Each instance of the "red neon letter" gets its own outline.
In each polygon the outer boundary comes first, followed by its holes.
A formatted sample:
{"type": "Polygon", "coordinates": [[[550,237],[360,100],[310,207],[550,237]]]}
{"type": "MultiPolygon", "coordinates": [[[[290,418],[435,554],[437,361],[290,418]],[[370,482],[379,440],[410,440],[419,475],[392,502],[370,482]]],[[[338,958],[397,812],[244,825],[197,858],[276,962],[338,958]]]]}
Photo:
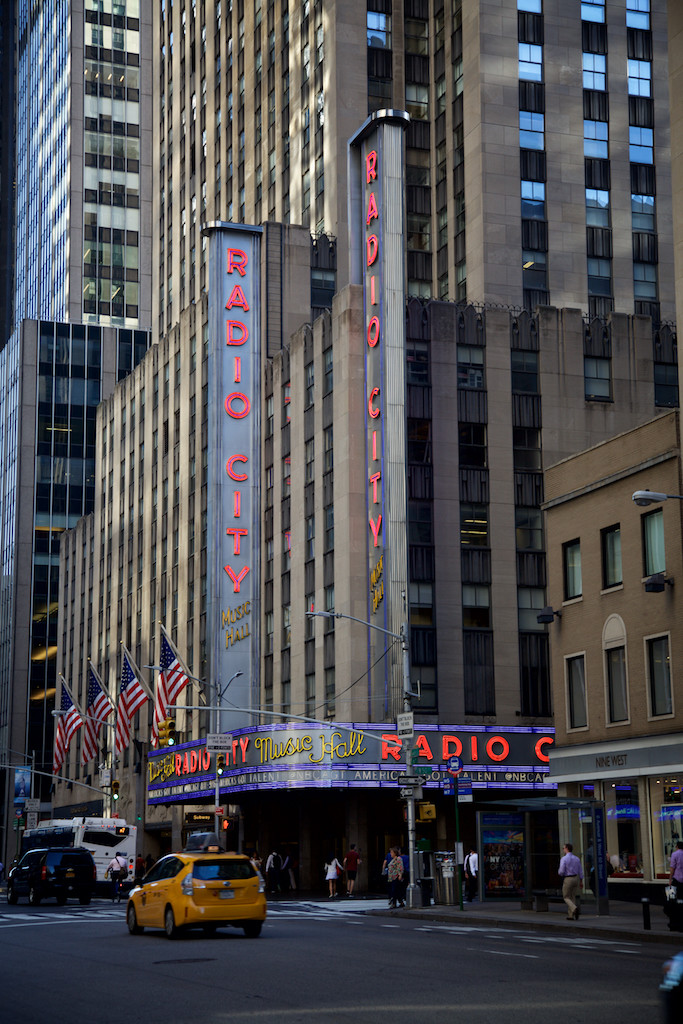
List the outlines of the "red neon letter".
{"type": "Polygon", "coordinates": [[[179,752],[175,756],[175,772],[176,776],[180,776],[182,771],[182,756],[179,752]]]}
{"type": "Polygon", "coordinates": [[[366,246],[366,264],[369,268],[375,261],[378,253],[378,240],[376,235],[371,235],[367,237],[366,246]]]}
{"type": "Polygon", "coordinates": [[[423,755],[429,759],[429,761],[433,761],[434,757],[433,753],[427,741],[426,736],[420,735],[417,740],[416,745],[423,755]]]}
{"type": "Polygon", "coordinates": [[[225,400],[225,409],[229,416],[237,419],[241,419],[246,417],[250,411],[250,402],[248,398],[244,393],[234,392],[227,396],[225,400]],[[244,407],[242,411],[237,411],[232,407],[234,400],[238,400],[244,403],[244,407]]]}
{"type": "Polygon", "coordinates": [[[369,198],[366,219],[366,226],[370,225],[371,219],[378,219],[378,211],[374,193],[371,193],[369,198]]]}
{"type": "Polygon", "coordinates": [[[239,306],[248,312],[250,308],[243,291],[240,285],[235,285],[229,298],[225,308],[229,310],[233,308],[233,306],[239,306]]]}
{"type": "Polygon", "coordinates": [[[381,755],[382,761],[386,760],[388,757],[392,757],[397,763],[400,759],[401,747],[397,734],[382,734],[381,738],[382,742],[381,749],[381,755]]]}
{"type": "Polygon", "coordinates": [[[368,323],[367,334],[367,342],[369,347],[375,347],[379,341],[380,337],[380,322],[378,316],[373,316],[368,323]]]}
{"type": "Polygon", "coordinates": [[[471,757],[472,761],[478,761],[478,753],[477,738],[475,734],[470,737],[471,757]]]}
{"type": "Polygon", "coordinates": [[[235,270],[243,277],[245,276],[248,257],[244,251],[237,249],[229,249],[227,252],[227,273],[230,274],[235,270]]]}
{"type": "Polygon", "coordinates": [[[366,183],[369,183],[377,177],[376,164],[377,166],[377,152],[373,150],[366,154],[366,183]]]}
{"type": "Polygon", "coordinates": [[[554,740],[552,736],[543,736],[535,743],[535,753],[539,760],[549,764],[549,755],[542,749],[548,745],[553,744],[554,740]]]}
{"type": "Polygon", "coordinates": [[[241,514],[241,495],[239,491],[234,491],[234,510],[233,512],[234,518],[240,518],[241,514]]]}
{"type": "Polygon", "coordinates": [[[248,535],[248,530],[244,528],[226,528],[226,535],[233,535],[234,547],[234,555],[240,555],[240,537],[248,535]]]}
{"type": "Polygon", "coordinates": [[[236,575],[230,566],[223,566],[226,572],[234,583],[234,593],[240,593],[240,584],[249,571],[249,567],[245,567],[236,575]]]}
{"type": "Polygon", "coordinates": [[[379,532],[381,528],[382,518],[381,513],[377,519],[376,525],[372,517],[370,517],[369,522],[370,527],[373,534],[374,542],[374,547],[379,547],[379,542],[378,538],[379,532]]]}
{"type": "Polygon", "coordinates": [[[234,382],[237,383],[241,382],[241,357],[235,355],[234,360],[234,382]]]}
{"type": "Polygon", "coordinates": [[[246,325],[238,321],[229,320],[227,323],[226,344],[229,345],[241,345],[245,343],[250,335],[246,325]],[[236,336],[234,332],[236,329],[240,329],[241,334],[236,336]]]}
{"type": "Polygon", "coordinates": [[[231,479],[235,481],[244,481],[248,479],[248,473],[238,473],[233,470],[233,462],[241,462],[245,464],[248,462],[248,456],[241,454],[234,454],[226,461],[226,472],[231,479]]]}
{"type": "Polygon", "coordinates": [[[486,751],[489,757],[493,761],[500,762],[505,760],[509,753],[509,744],[506,739],[500,736],[494,736],[489,739],[486,744],[486,751]],[[501,747],[501,752],[497,753],[494,753],[494,745],[501,747]]]}
{"type": "Polygon", "coordinates": [[[378,396],[380,392],[379,388],[376,387],[372,389],[368,402],[368,410],[370,417],[374,419],[380,416],[380,409],[375,409],[373,406],[374,399],[378,396]]]}
{"type": "Polygon", "coordinates": [[[458,737],[450,735],[444,734],[442,738],[442,758],[445,762],[450,756],[460,756],[462,752],[462,744],[458,737]]]}
{"type": "Polygon", "coordinates": [[[369,480],[373,487],[373,503],[376,504],[378,503],[377,490],[377,482],[381,477],[381,473],[379,470],[378,472],[370,476],[369,480]]]}

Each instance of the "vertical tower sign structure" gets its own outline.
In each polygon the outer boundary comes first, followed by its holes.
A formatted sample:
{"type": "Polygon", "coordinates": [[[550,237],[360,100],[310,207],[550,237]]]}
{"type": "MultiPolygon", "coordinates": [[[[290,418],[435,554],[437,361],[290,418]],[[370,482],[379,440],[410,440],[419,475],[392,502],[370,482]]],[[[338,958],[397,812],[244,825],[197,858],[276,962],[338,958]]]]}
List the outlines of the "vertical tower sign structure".
{"type": "MultiPolygon", "coordinates": [[[[406,451],[404,177],[404,131],[410,121],[407,112],[391,110],[373,113],[349,142],[349,150],[351,282],[363,285],[364,309],[365,404],[367,491],[367,548],[368,552],[367,619],[375,626],[398,634],[408,614],[406,451]]],[[[368,665],[378,665],[369,676],[370,721],[378,715],[382,695],[382,716],[391,716],[403,709],[403,676],[400,658],[380,658],[387,639],[378,630],[368,630],[368,665]]]]}
{"type": "Polygon", "coordinates": [[[260,419],[260,228],[211,222],[202,229],[208,236],[209,326],[208,395],[208,480],[207,647],[209,651],[210,703],[216,704],[229,682],[233,680],[214,719],[216,732],[253,724],[252,716],[230,709],[254,707],[258,676],[260,474],[259,453],[260,419]]]}

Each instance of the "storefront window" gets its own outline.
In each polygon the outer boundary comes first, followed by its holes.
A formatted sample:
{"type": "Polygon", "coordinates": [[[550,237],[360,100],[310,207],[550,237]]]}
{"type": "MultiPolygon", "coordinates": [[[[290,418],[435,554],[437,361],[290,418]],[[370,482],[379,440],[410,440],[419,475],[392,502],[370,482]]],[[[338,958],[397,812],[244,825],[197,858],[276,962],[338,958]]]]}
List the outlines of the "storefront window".
{"type": "Polygon", "coordinates": [[[607,844],[608,854],[616,875],[624,875],[643,874],[643,846],[641,838],[641,812],[637,779],[627,779],[605,783],[605,797],[607,828],[607,844]]]}

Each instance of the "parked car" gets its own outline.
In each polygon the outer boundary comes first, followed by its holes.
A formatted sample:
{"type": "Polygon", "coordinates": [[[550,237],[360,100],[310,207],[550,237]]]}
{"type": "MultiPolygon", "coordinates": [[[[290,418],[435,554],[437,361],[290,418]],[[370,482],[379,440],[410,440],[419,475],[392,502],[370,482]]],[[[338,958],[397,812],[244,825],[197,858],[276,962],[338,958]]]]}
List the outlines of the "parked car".
{"type": "Polygon", "coordinates": [[[665,1017],[666,1024],[679,1024],[683,1017],[683,952],[679,952],[664,964],[664,976],[660,988],[664,1005],[665,1017]]]}
{"type": "Polygon", "coordinates": [[[68,847],[34,849],[26,852],[9,874],[7,884],[7,902],[14,905],[20,896],[27,896],[31,905],[38,905],[43,899],[55,898],[59,904],[64,904],[70,896],[78,899],[83,906],[89,904],[93,896],[96,880],[96,867],[91,853],[84,848],[68,847]]]}
{"type": "Polygon", "coordinates": [[[180,853],[168,855],[160,859],[130,892],[127,907],[127,924],[131,934],[139,934],[146,927],[164,929],[168,938],[174,938],[184,928],[201,927],[210,934],[223,925],[242,928],[247,938],[258,938],[266,915],[265,882],[248,857],[238,853],[224,853],[215,834],[202,834],[190,837],[187,847],[180,853]]]}

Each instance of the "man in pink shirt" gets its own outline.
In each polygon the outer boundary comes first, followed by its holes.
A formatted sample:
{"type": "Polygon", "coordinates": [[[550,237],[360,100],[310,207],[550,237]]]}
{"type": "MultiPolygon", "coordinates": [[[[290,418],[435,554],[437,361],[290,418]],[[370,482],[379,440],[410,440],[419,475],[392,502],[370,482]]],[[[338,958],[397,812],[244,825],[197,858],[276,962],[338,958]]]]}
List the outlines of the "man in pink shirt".
{"type": "Polygon", "coordinates": [[[573,854],[573,847],[572,843],[565,843],[564,848],[564,854],[559,865],[558,873],[563,880],[562,895],[568,909],[567,920],[578,920],[580,912],[578,901],[579,890],[583,883],[583,870],[579,858],[573,854]]]}
{"type": "Polygon", "coordinates": [[[674,851],[671,856],[670,865],[670,883],[675,885],[677,893],[677,899],[683,899],[683,842],[679,841],[674,851]]]}

